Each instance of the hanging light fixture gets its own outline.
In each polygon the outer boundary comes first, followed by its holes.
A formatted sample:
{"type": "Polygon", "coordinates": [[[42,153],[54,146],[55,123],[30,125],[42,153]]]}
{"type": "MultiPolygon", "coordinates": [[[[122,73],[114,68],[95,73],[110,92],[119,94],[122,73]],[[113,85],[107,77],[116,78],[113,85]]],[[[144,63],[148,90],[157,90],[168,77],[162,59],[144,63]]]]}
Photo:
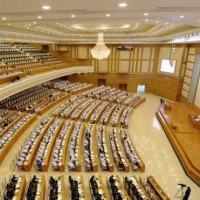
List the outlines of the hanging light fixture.
{"type": "Polygon", "coordinates": [[[98,40],[96,46],[91,49],[90,50],[93,58],[100,60],[102,60],[108,58],[109,54],[110,56],[110,52],[111,50],[105,45],[104,40],[104,34],[102,33],[98,33],[98,40]]]}

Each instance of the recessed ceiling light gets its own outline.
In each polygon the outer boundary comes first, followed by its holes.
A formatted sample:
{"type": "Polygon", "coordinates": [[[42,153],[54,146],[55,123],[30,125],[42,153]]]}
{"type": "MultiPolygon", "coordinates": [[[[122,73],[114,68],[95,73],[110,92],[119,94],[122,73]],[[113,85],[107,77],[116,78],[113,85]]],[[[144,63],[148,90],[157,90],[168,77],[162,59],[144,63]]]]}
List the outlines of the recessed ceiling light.
{"type": "Polygon", "coordinates": [[[171,25],[172,28],[174,25],[171,25]]]}
{"type": "Polygon", "coordinates": [[[148,16],[149,14],[148,13],[144,13],[144,16],[148,16]]]}
{"type": "Polygon", "coordinates": [[[107,15],[106,13],[106,17],[110,17],[110,16],[109,12],[107,15]]]}
{"type": "Polygon", "coordinates": [[[33,24],[36,24],[36,22],[33,22],[33,24]]]}
{"type": "Polygon", "coordinates": [[[51,7],[47,5],[45,5],[41,7],[45,10],[47,10],[51,9],[51,7]]]}
{"type": "Polygon", "coordinates": [[[38,19],[41,19],[42,17],[43,16],[38,16],[38,19]]]}
{"type": "Polygon", "coordinates": [[[159,21],[156,21],[156,23],[159,23],[159,21]]]}
{"type": "Polygon", "coordinates": [[[178,17],[183,18],[184,18],[184,15],[181,15],[178,17]]]}
{"type": "Polygon", "coordinates": [[[147,22],[150,20],[146,19],[144,20],[147,22]]]}
{"type": "Polygon", "coordinates": [[[121,2],[123,3],[119,3],[118,6],[121,7],[127,7],[127,3],[121,2]]]}
{"type": "Polygon", "coordinates": [[[166,26],[167,25],[170,23],[166,22],[166,26]]]}
{"type": "Polygon", "coordinates": [[[71,18],[75,18],[76,16],[75,15],[71,15],[71,18]]]}
{"type": "Polygon", "coordinates": [[[7,20],[7,18],[3,17],[2,20],[7,20]]]}

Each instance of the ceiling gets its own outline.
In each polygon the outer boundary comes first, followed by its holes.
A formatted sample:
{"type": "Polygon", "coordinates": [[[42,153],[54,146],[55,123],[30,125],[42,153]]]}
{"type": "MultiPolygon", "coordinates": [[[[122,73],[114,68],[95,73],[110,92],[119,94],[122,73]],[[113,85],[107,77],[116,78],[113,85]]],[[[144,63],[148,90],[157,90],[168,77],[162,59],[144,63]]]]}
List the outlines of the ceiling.
{"type": "Polygon", "coordinates": [[[50,43],[93,43],[97,43],[97,32],[104,32],[104,39],[106,43],[128,44],[137,43],[153,43],[200,42],[200,0],[194,0],[144,0],[110,0],[106,1],[88,0],[36,0],[32,1],[22,0],[5,0],[0,7],[0,41],[8,41],[50,43]],[[119,7],[118,4],[123,2],[128,5],[125,7],[119,7]],[[45,5],[52,7],[46,11],[41,7],[45,5]]]}

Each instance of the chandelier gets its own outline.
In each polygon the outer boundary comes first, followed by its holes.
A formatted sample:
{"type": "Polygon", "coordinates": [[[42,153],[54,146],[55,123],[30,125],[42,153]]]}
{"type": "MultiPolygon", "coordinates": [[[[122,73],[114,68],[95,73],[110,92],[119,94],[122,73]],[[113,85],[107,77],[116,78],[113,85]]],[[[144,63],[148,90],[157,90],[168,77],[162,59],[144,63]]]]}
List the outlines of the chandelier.
{"type": "Polygon", "coordinates": [[[106,59],[110,54],[110,52],[111,50],[105,45],[104,40],[104,34],[102,33],[98,33],[98,40],[96,46],[91,49],[90,50],[93,58],[100,60],[106,59]]]}

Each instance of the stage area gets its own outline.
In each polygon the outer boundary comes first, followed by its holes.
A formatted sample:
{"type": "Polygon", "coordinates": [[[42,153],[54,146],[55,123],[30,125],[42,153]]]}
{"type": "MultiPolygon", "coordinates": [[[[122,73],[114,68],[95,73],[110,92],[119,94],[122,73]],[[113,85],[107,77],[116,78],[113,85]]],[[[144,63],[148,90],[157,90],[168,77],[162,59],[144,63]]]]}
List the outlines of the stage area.
{"type": "Polygon", "coordinates": [[[160,106],[156,114],[164,129],[173,147],[176,152],[178,157],[184,168],[189,177],[190,177],[200,186],[200,130],[193,128],[190,123],[188,115],[191,114],[200,115],[197,110],[188,104],[184,103],[170,103],[171,107],[171,110],[164,109],[164,104],[160,106]]]}

